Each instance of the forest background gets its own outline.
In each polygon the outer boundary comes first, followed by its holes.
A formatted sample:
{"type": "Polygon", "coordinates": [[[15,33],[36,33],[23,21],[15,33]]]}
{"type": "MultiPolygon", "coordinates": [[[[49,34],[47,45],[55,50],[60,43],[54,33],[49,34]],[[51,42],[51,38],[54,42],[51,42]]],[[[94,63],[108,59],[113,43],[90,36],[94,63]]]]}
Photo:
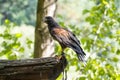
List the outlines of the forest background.
{"type": "MultiPolygon", "coordinates": [[[[78,62],[78,60],[75,53],[70,49],[68,49],[65,51],[67,59],[69,63],[66,69],[67,70],[68,80],[120,80],[120,0],[58,0],[57,3],[57,9],[55,14],[55,18],[58,23],[63,27],[67,28],[77,35],[78,39],[81,41],[81,45],[89,57],[88,60],[86,67],[83,66],[82,63],[78,62]]],[[[34,39],[35,33],[34,33],[36,22],[36,20],[37,0],[0,0],[0,59],[7,59],[11,60],[20,59],[24,59],[33,58],[34,52],[34,39]]],[[[57,42],[55,42],[55,55],[60,54],[61,49],[57,42]]],[[[58,78],[58,80],[61,80],[62,77],[62,73],[58,78]]]]}

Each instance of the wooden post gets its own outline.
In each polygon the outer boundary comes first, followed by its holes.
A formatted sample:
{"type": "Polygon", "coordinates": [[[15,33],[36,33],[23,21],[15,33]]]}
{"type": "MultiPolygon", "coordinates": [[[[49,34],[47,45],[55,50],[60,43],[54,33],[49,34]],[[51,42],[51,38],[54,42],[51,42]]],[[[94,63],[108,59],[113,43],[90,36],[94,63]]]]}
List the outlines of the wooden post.
{"type": "Polygon", "coordinates": [[[61,57],[55,57],[39,58],[32,59],[20,60],[0,60],[0,80],[56,80],[56,79],[64,69],[66,67],[67,63],[67,61],[65,57],[63,56],[59,56],[61,57]]]}

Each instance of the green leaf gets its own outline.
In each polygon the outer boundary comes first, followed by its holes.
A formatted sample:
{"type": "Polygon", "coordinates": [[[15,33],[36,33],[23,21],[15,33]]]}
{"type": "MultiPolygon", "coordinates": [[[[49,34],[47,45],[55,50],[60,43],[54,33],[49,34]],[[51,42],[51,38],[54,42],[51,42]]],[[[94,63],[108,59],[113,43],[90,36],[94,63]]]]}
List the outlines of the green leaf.
{"type": "Polygon", "coordinates": [[[17,49],[18,48],[20,47],[21,43],[19,42],[16,43],[16,42],[12,44],[12,47],[17,49]]]}
{"type": "Polygon", "coordinates": [[[19,49],[19,52],[23,53],[25,49],[22,47],[19,49]]]}
{"type": "Polygon", "coordinates": [[[5,41],[3,41],[1,46],[6,47],[7,46],[7,42],[5,41]]]}
{"type": "Polygon", "coordinates": [[[4,36],[2,35],[4,34],[0,34],[0,37],[4,36]]]}
{"type": "Polygon", "coordinates": [[[114,57],[113,56],[112,61],[117,62],[120,60],[116,57],[114,57]]]}
{"type": "Polygon", "coordinates": [[[4,34],[3,37],[4,39],[9,40],[11,39],[12,35],[11,35],[7,33],[8,34],[4,34]]]}
{"type": "Polygon", "coordinates": [[[116,78],[116,80],[120,80],[120,74],[118,74],[116,78]]]}
{"type": "Polygon", "coordinates": [[[17,33],[15,34],[16,38],[18,38],[22,37],[22,34],[21,33],[17,33]]]}
{"type": "Polygon", "coordinates": [[[83,14],[86,14],[90,11],[86,9],[84,11],[83,9],[83,14]]]}
{"type": "Polygon", "coordinates": [[[106,0],[102,0],[103,4],[108,5],[108,2],[106,0]]]}
{"type": "Polygon", "coordinates": [[[28,44],[32,44],[33,42],[29,39],[27,37],[26,42],[28,44]]]}
{"type": "Polygon", "coordinates": [[[118,54],[116,55],[120,55],[120,49],[118,49],[116,53],[118,54]]]}
{"type": "Polygon", "coordinates": [[[120,30],[118,30],[117,29],[116,34],[120,35],[120,30]]]}
{"type": "Polygon", "coordinates": [[[99,74],[100,75],[104,75],[105,73],[104,69],[101,67],[98,68],[99,74]]]}
{"type": "Polygon", "coordinates": [[[79,77],[81,78],[77,79],[78,80],[86,80],[86,77],[79,77]]]}
{"type": "Polygon", "coordinates": [[[7,25],[11,23],[10,22],[7,18],[5,21],[6,26],[7,25]]]}

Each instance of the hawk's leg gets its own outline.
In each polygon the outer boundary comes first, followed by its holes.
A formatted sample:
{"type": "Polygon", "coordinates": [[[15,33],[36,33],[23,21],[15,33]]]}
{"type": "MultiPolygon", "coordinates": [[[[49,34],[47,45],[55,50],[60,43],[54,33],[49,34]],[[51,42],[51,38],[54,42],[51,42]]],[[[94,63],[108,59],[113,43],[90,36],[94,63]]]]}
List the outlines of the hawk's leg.
{"type": "Polygon", "coordinates": [[[66,47],[65,46],[61,44],[62,51],[61,55],[64,56],[65,56],[65,55],[64,51],[66,47]]]}
{"type": "Polygon", "coordinates": [[[65,53],[62,51],[61,55],[64,56],[65,56],[65,53]]]}
{"type": "MultiPolygon", "coordinates": [[[[62,80],[67,80],[67,72],[68,71],[64,70],[64,65],[65,67],[64,63],[67,62],[65,59],[65,62],[63,60],[63,76],[62,80]]],[[[64,49],[66,48],[62,48],[62,51],[61,56],[65,58],[65,56],[64,49]]]]}

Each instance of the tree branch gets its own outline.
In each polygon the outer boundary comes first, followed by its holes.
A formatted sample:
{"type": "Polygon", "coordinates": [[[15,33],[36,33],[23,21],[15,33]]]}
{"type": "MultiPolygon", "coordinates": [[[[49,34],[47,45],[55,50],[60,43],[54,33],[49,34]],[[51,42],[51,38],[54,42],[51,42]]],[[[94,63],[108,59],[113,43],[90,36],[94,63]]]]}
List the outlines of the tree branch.
{"type": "Polygon", "coordinates": [[[56,57],[40,58],[33,59],[19,60],[0,60],[0,80],[42,80],[40,79],[45,80],[56,80],[56,79],[60,74],[66,66],[67,65],[67,61],[65,57],[63,56],[59,56],[61,57],[56,57]]]}

